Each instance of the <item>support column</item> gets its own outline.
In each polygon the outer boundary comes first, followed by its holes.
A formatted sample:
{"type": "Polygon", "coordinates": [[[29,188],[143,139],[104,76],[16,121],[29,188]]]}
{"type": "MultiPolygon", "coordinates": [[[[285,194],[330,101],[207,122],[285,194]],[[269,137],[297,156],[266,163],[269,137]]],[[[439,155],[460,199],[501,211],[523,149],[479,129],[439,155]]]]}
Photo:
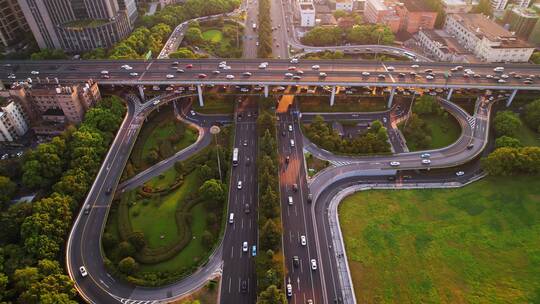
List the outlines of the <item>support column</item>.
{"type": "Polygon", "coordinates": [[[450,88],[448,92],[447,98],[446,98],[449,102],[451,98],[453,93],[453,88],[450,88]]]}
{"type": "Polygon", "coordinates": [[[144,103],[145,101],[144,86],[140,85],[139,84],[138,88],[140,96],[142,102],[144,103]]]}
{"type": "Polygon", "coordinates": [[[337,86],[332,86],[331,96],[330,101],[330,106],[333,106],[335,101],[336,87],[337,86]]]}
{"type": "Polygon", "coordinates": [[[506,107],[509,107],[511,104],[516,95],[518,90],[516,89],[514,89],[511,95],[508,99],[506,105],[506,107]]]}
{"type": "Polygon", "coordinates": [[[389,98],[387,106],[389,108],[391,108],[393,101],[393,100],[395,93],[395,87],[392,87],[389,98]]]}
{"type": "Polygon", "coordinates": [[[269,87],[268,85],[264,85],[264,96],[266,99],[269,95],[269,87]]]}
{"type": "Polygon", "coordinates": [[[197,87],[199,102],[199,104],[202,108],[204,106],[203,93],[202,89],[202,85],[198,84],[197,87]]]}

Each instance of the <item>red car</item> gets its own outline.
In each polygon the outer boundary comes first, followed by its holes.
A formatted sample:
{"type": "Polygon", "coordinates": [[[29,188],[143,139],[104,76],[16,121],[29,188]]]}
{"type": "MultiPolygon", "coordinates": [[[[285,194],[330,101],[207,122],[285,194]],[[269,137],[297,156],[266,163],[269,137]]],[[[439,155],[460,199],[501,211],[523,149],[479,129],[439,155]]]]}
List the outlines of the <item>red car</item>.
{"type": "Polygon", "coordinates": [[[189,69],[193,68],[193,65],[192,64],[188,64],[184,67],[189,69]]]}
{"type": "Polygon", "coordinates": [[[198,78],[203,79],[201,78],[205,78],[208,76],[206,74],[202,74],[202,73],[198,75],[198,78]]]}
{"type": "Polygon", "coordinates": [[[296,70],[296,67],[295,66],[292,66],[288,67],[289,72],[290,71],[292,71],[296,70]]]}

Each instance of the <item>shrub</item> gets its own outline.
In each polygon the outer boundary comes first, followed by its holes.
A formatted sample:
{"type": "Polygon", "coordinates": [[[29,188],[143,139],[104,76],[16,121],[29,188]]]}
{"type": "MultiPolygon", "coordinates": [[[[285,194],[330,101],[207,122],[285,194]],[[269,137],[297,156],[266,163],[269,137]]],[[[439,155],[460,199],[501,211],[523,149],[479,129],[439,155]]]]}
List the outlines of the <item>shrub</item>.
{"type": "Polygon", "coordinates": [[[138,267],[138,265],[136,261],[131,257],[126,257],[119,262],[118,267],[121,272],[125,274],[132,274],[137,271],[138,267]]]}

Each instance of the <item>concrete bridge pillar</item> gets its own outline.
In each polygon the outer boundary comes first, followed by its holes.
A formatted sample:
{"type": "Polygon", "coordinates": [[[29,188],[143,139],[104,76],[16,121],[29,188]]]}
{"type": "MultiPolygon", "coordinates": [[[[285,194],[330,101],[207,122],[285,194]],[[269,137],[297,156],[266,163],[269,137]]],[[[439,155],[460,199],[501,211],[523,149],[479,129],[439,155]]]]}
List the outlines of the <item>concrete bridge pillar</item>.
{"type": "Polygon", "coordinates": [[[264,96],[266,99],[269,95],[269,87],[268,85],[264,85],[264,96]]]}
{"type": "Polygon", "coordinates": [[[335,102],[336,86],[332,86],[331,96],[330,101],[330,106],[333,106],[335,102]]]}
{"type": "Polygon", "coordinates": [[[509,107],[511,104],[516,95],[518,90],[516,89],[514,89],[511,94],[507,101],[506,106],[507,107],[509,107]]]}
{"type": "Polygon", "coordinates": [[[204,105],[203,94],[202,85],[200,84],[198,84],[197,87],[199,102],[199,104],[202,108],[204,105]]]}
{"type": "Polygon", "coordinates": [[[395,93],[395,87],[392,87],[388,101],[387,107],[390,108],[391,108],[393,101],[393,100],[395,93]]]}
{"type": "Polygon", "coordinates": [[[144,87],[143,85],[139,85],[138,87],[139,93],[141,99],[141,103],[142,101],[144,104],[145,100],[144,87]]]}
{"type": "Polygon", "coordinates": [[[447,98],[445,99],[449,100],[451,99],[453,92],[453,88],[450,88],[448,92],[447,98]]]}

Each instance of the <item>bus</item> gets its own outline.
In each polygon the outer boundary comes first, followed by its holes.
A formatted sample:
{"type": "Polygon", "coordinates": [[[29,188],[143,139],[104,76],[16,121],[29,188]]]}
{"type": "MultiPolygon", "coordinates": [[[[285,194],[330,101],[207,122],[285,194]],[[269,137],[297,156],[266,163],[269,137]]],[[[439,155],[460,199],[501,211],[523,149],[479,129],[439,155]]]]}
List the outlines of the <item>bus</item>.
{"type": "Polygon", "coordinates": [[[416,59],[416,55],[413,54],[409,52],[403,52],[403,55],[411,59],[416,59]]]}
{"type": "Polygon", "coordinates": [[[239,150],[238,148],[234,148],[233,151],[233,166],[237,166],[238,164],[238,158],[239,150]]]}

